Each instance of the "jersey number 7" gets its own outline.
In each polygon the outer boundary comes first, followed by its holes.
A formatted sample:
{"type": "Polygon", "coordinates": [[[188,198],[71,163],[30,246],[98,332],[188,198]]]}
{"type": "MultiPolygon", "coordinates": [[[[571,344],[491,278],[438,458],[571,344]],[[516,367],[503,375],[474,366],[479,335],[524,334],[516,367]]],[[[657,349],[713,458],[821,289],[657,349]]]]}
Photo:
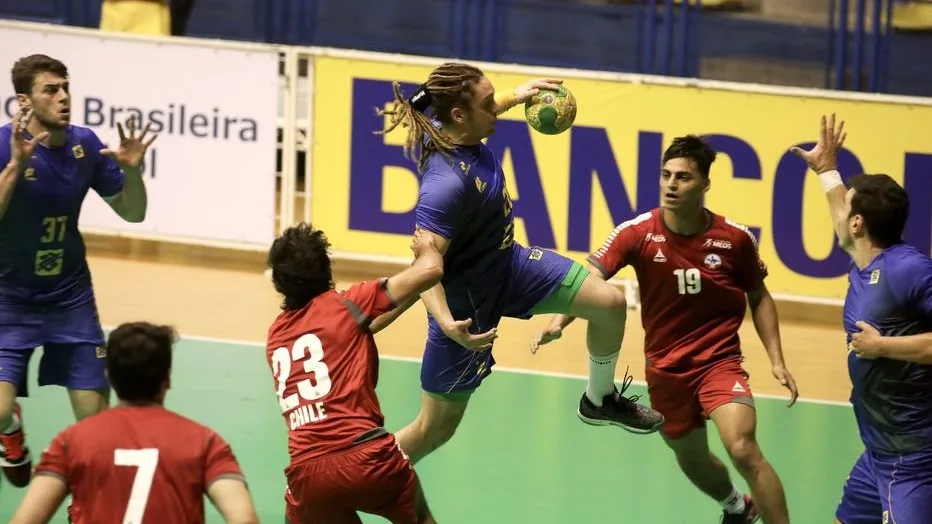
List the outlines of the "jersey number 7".
{"type": "Polygon", "coordinates": [[[155,448],[145,449],[115,449],[114,454],[114,464],[118,466],[126,466],[135,467],[136,471],[128,503],[122,522],[126,524],[141,524],[147,505],[159,459],[159,450],[155,448]]]}
{"type": "Polygon", "coordinates": [[[277,393],[283,412],[296,408],[299,404],[299,398],[309,402],[319,399],[329,393],[332,385],[328,366],[323,362],[324,352],[320,339],[315,334],[306,334],[298,338],[290,349],[286,347],[279,347],[272,353],[273,375],[277,382],[277,393]],[[292,364],[302,362],[305,375],[314,375],[314,383],[309,376],[297,382],[297,392],[285,397],[287,382],[291,375],[292,364]]]}

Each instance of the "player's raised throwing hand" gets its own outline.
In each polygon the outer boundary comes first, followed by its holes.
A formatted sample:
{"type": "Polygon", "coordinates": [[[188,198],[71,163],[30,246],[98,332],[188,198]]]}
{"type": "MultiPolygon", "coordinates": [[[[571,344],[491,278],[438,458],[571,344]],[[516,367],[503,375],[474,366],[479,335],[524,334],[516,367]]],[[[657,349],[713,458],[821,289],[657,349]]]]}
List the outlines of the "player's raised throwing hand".
{"type": "Polygon", "coordinates": [[[563,81],[562,79],[554,78],[542,78],[529,81],[514,89],[514,94],[516,99],[516,103],[522,103],[539,93],[540,89],[553,90],[558,90],[563,81]]]}
{"type": "Polygon", "coordinates": [[[558,90],[563,81],[562,79],[554,78],[542,78],[529,81],[515,88],[510,92],[500,93],[496,93],[495,97],[496,103],[496,114],[501,114],[517,105],[525,102],[538,93],[541,89],[554,90],[558,90]]]}
{"type": "Polygon", "coordinates": [[[13,131],[11,135],[11,159],[16,165],[18,169],[26,165],[35,152],[37,144],[49,135],[48,131],[44,131],[31,139],[27,140],[25,134],[29,122],[33,116],[33,111],[30,109],[22,109],[14,116],[13,127],[13,131]]]}

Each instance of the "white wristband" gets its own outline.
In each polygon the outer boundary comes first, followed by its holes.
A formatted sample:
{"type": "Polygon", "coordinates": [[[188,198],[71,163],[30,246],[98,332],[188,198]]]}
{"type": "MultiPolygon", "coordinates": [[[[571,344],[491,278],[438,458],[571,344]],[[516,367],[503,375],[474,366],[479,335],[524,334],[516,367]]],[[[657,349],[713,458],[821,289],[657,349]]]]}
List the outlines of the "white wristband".
{"type": "Polygon", "coordinates": [[[826,193],[830,191],[836,187],[845,185],[838,170],[831,170],[818,175],[821,182],[826,193]]]}

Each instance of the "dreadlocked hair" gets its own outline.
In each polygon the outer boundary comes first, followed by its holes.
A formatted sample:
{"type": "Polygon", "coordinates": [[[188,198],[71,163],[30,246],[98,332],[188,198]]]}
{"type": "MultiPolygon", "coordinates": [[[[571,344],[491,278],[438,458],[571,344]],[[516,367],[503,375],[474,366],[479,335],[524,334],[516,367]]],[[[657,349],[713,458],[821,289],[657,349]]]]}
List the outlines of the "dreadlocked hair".
{"type": "MultiPolygon", "coordinates": [[[[389,128],[376,133],[386,134],[392,131],[400,125],[408,130],[403,149],[405,156],[417,163],[418,169],[422,170],[431,152],[447,153],[457,146],[434,125],[430,116],[414,107],[410,99],[403,95],[399,83],[393,83],[395,99],[391,110],[377,109],[377,114],[390,116],[389,128]]],[[[469,108],[473,88],[483,76],[483,71],[473,66],[460,63],[444,63],[431,72],[427,80],[421,87],[430,99],[430,108],[435,118],[442,124],[451,124],[451,110],[455,107],[469,108]]]]}

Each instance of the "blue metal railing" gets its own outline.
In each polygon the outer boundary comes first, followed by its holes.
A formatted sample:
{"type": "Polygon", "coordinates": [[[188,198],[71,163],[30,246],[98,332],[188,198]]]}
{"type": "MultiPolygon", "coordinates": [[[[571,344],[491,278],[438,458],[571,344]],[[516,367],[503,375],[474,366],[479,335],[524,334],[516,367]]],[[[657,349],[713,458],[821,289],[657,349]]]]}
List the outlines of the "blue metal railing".
{"type": "Polygon", "coordinates": [[[877,92],[886,92],[889,87],[889,75],[892,37],[891,28],[893,0],[854,0],[854,25],[850,26],[851,0],[830,0],[828,24],[828,45],[831,51],[827,58],[824,87],[832,89],[877,92]],[[870,24],[866,21],[870,11],[870,24]]]}

